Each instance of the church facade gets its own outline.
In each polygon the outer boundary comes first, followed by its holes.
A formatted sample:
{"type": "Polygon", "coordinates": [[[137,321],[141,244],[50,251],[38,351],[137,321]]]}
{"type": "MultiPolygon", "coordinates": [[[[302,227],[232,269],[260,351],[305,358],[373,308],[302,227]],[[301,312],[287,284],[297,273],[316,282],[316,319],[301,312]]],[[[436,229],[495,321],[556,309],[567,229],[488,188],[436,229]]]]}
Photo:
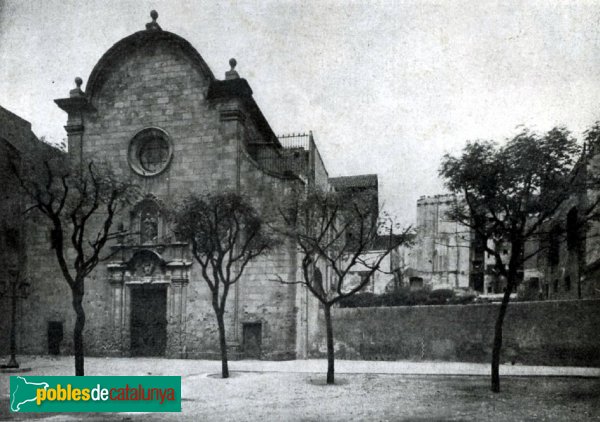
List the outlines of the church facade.
{"type": "MultiPolygon", "coordinates": [[[[126,212],[120,213],[114,226],[135,234],[128,242],[110,244],[111,259],[102,263],[86,278],[84,304],[86,323],[84,338],[86,354],[104,356],[163,356],[177,358],[217,358],[219,351],[217,327],[209,291],[187,245],[174,239],[168,227],[166,208],[187,194],[230,190],[249,196],[260,211],[275,210],[281,198],[312,186],[330,189],[329,177],[311,133],[277,138],[254,99],[248,82],[238,76],[233,58],[224,79],[217,79],[195,48],[181,37],[160,28],[155,11],[144,29],[118,41],[98,61],[82,89],[83,81],[78,78],[68,97],[54,101],[67,115],[68,154],[73,163],[96,160],[110,163],[116,173],[140,186],[144,196],[126,212]]],[[[307,356],[309,334],[315,330],[317,308],[304,288],[275,282],[276,277],[290,282],[299,277],[296,246],[287,242],[271,253],[252,262],[229,296],[226,315],[226,329],[231,357],[285,359],[307,356]]],[[[19,303],[19,353],[72,352],[72,335],[75,318],[71,303],[71,293],[58,268],[42,217],[28,223],[24,263],[31,293],[19,303]]]]}

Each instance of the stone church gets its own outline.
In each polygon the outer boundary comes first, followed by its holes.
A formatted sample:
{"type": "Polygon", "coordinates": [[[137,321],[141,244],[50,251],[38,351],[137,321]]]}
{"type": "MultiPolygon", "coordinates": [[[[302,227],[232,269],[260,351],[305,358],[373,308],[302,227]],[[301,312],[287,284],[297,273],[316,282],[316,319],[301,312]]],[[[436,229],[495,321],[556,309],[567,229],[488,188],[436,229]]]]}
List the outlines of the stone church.
{"type": "MultiPolygon", "coordinates": [[[[165,217],[166,206],[188,193],[203,193],[228,189],[248,195],[263,210],[276,207],[281,197],[313,185],[329,190],[332,185],[311,133],[277,137],[255,101],[249,83],[238,75],[234,58],[223,80],[216,77],[196,49],[185,39],[160,27],[155,11],[145,29],[117,41],[98,61],[85,83],[78,77],[68,97],[54,101],[67,115],[68,155],[75,162],[98,160],[110,162],[117,174],[131,179],[143,189],[143,198],[115,222],[121,228],[139,234],[132,242],[110,245],[114,254],[108,262],[102,262],[86,280],[84,307],[86,312],[85,347],[87,355],[114,356],[163,356],[177,358],[218,358],[218,334],[210,293],[190,255],[188,245],[175,240],[171,235],[165,217]]],[[[285,359],[307,356],[309,334],[316,329],[318,307],[311,301],[305,288],[273,282],[273,274],[292,282],[298,275],[296,245],[285,244],[269,255],[252,262],[229,296],[226,317],[226,327],[231,357],[285,359]]],[[[40,217],[26,225],[24,266],[30,292],[19,304],[18,346],[20,353],[71,353],[74,318],[70,290],[62,278],[50,247],[48,230],[40,228],[44,220],[40,217]]],[[[0,317],[4,319],[3,338],[9,320],[7,303],[4,299],[0,317]]]]}

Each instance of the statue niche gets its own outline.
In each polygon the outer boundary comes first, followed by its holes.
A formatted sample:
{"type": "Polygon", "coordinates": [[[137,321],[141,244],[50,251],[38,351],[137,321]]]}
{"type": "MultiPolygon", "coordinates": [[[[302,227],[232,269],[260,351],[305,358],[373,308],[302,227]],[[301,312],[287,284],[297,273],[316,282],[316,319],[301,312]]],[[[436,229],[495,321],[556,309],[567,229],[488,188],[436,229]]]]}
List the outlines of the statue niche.
{"type": "Polygon", "coordinates": [[[162,214],[159,206],[155,200],[151,197],[147,197],[147,198],[138,203],[132,213],[132,227],[137,227],[139,234],[139,242],[143,245],[154,244],[158,242],[163,230],[162,214]]]}
{"type": "Polygon", "coordinates": [[[140,239],[142,244],[155,242],[158,236],[158,220],[157,215],[148,211],[142,214],[141,221],[140,234],[141,238],[140,239]]]}

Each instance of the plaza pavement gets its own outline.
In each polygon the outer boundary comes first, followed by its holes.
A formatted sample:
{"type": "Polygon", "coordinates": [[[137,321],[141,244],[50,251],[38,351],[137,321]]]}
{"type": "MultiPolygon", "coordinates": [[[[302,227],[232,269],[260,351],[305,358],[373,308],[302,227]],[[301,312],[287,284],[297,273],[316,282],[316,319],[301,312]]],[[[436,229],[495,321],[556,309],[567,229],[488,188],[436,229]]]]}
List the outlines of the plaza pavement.
{"type": "MultiPolygon", "coordinates": [[[[116,374],[131,375],[151,373],[155,375],[165,374],[178,375],[219,373],[221,368],[220,361],[212,360],[173,359],[157,358],[111,358],[85,357],[86,375],[105,375],[116,374]]],[[[335,370],[337,374],[369,374],[437,375],[460,376],[490,376],[490,364],[431,361],[376,361],[344,360],[336,359],[335,370]]],[[[327,363],[326,359],[309,359],[307,360],[273,361],[250,360],[230,361],[229,366],[232,372],[246,372],[313,373],[326,373],[327,363]]],[[[570,367],[514,365],[500,365],[500,374],[506,376],[583,377],[600,378],[600,368],[588,367],[570,367]]],[[[69,356],[50,357],[46,356],[20,356],[18,360],[23,368],[31,368],[31,374],[50,375],[70,375],[73,371],[73,357],[69,356]]]]}
{"type": "MultiPolygon", "coordinates": [[[[490,363],[473,363],[426,361],[371,361],[349,360],[335,360],[335,367],[336,373],[358,374],[363,373],[416,375],[455,375],[490,376],[490,363]]],[[[230,366],[233,371],[282,372],[317,373],[326,371],[327,361],[323,359],[310,359],[278,362],[268,361],[242,361],[232,362],[230,366]]],[[[561,367],[512,365],[508,365],[501,365],[500,370],[501,375],[510,376],[565,376],[588,377],[600,377],[600,368],[584,367],[561,367]]]]}

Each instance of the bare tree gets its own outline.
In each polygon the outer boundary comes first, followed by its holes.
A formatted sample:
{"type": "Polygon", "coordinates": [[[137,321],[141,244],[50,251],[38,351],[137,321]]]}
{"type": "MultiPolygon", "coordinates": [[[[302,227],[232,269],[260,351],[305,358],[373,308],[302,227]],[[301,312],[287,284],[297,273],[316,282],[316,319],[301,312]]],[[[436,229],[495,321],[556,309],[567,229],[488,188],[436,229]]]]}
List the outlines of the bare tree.
{"type": "Polygon", "coordinates": [[[80,166],[72,167],[65,153],[43,149],[32,154],[18,166],[13,166],[13,170],[30,204],[25,213],[37,210],[48,220],[51,231],[51,245],[63,277],[71,289],[72,295],[72,304],[76,317],[73,335],[75,362],[75,375],[84,376],[84,344],[83,333],[86,317],[82,303],[85,291],[85,279],[102,260],[106,259],[111,255],[101,256],[108,242],[117,236],[124,234],[111,231],[115,217],[124,207],[132,203],[139,193],[137,186],[127,181],[120,181],[107,165],[90,161],[80,166]]]}
{"type": "Polygon", "coordinates": [[[284,235],[296,243],[301,255],[301,265],[302,279],[294,282],[277,277],[277,281],[286,284],[303,284],[322,305],[326,326],[328,368],[327,373],[327,384],[334,384],[334,335],[331,308],[341,300],[355,294],[363,289],[388,255],[399,246],[408,242],[410,238],[410,229],[406,229],[400,234],[393,234],[394,227],[378,217],[376,204],[377,196],[369,192],[325,192],[314,190],[301,199],[295,197],[286,209],[280,211],[286,224],[285,229],[281,230],[284,235]],[[387,231],[387,243],[379,245],[377,255],[369,254],[382,229],[387,231]],[[367,271],[357,283],[348,283],[350,272],[359,266],[367,271]],[[335,280],[328,284],[324,281],[318,266],[330,267],[335,280]]]}
{"type": "Polygon", "coordinates": [[[223,378],[229,378],[227,348],[224,318],[228,294],[232,286],[239,281],[247,265],[256,258],[269,252],[277,243],[275,237],[271,236],[258,213],[247,198],[231,191],[200,196],[189,195],[173,213],[174,231],[179,239],[190,243],[194,259],[199,263],[203,278],[212,293],[212,304],[218,326],[223,378]]]}
{"type": "MultiPolygon", "coordinates": [[[[450,213],[452,217],[471,229],[484,240],[485,251],[494,257],[496,273],[506,279],[506,286],[495,326],[491,368],[491,388],[493,392],[500,392],[499,364],[502,341],[502,328],[511,293],[515,290],[519,282],[519,272],[525,262],[547,247],[537,241],[537,247],[531,247],[538,239],[546,237],[549,225],[573,198],[584,197],[583,208],[576,219],[579,227],[598,217],[597,208],[600,197],[596,193],[599,186],[598,171],[590,160],[593,154],[585,153],[565,129],[557,127],[541,137],[525,130],[502,145],[487,141],[468,142],[460,156],[445,155],[439,173],[446,181],[446,185],[453,193],[462,195],[463,200],[457,203],[450,213]],[[509,253],[505,256],[494,244],[507,244],[509,253]]],[[[587,142],[592,151],[600,138],[600,128],[597,123],[587,134],[587,142]]]]}

